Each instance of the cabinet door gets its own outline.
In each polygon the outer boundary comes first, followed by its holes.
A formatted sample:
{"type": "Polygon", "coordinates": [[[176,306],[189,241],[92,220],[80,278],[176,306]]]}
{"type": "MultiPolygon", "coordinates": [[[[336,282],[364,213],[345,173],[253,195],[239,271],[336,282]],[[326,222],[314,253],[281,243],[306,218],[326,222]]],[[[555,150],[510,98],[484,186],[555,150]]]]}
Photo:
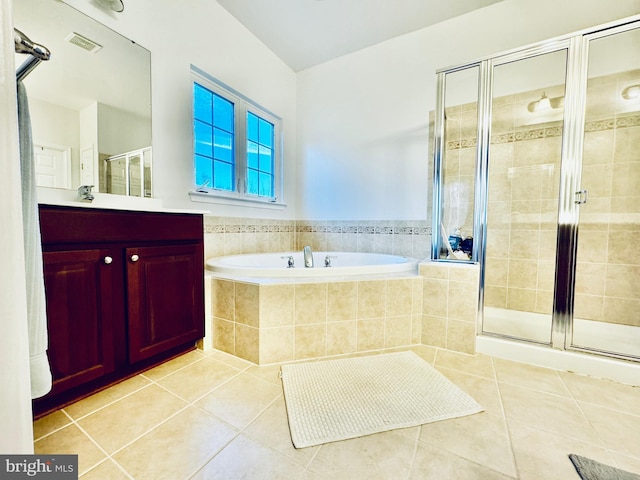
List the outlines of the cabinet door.
{"type": "Polygon", "coordinates": [[[48,351],[53,377],[53,386],[52,393],[59,393],[107,374],[115,370],[114,339],[113,325],[115,309],[113,303],[114,288],[113,279],[117,278],[118,260],[107,250],[94,249],[53,252],[43,253],[45,286],[47,307],[49,347],[48,351]]]}
{"type": "Polygon", "coordinates": [[[202,244],[130,248],[126,249],[126,259],[128,306],[129,362],[133,363],[202,337],[204,333],[204,266],[202,244]]]}

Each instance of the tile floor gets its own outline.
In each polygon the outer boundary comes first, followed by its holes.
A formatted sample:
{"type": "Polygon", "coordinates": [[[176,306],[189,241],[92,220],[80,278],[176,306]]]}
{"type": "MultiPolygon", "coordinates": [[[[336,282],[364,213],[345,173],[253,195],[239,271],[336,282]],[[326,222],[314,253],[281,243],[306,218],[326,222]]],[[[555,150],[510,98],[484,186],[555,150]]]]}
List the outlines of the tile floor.
{"type": "Polygon", "coordinates": [[[486,409],[480,414],[298,450],[291,446],[278,366],[259,367],[223,353],[193,351],[34,422],[36,453],[78,453],[81,479],[251,479],[293,479],[306,480],[335,479],[579,479],[566,455],[575,453],[640,474],[640,389],[611,382],[479,355],[472,356],[429,347],[412,349],[472,396],[486,409]]]}

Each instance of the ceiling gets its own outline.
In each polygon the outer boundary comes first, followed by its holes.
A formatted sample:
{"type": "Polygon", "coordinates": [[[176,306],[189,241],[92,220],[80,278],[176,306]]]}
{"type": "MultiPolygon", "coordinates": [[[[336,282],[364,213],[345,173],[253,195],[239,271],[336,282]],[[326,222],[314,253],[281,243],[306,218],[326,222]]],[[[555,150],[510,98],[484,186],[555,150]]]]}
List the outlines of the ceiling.
{"type": "Polygon", "coordinates": [[[501,1],[497,0],[217,0],[220,5],[239,21],[296,72],[401,35],[430,26],[501,1]]]}

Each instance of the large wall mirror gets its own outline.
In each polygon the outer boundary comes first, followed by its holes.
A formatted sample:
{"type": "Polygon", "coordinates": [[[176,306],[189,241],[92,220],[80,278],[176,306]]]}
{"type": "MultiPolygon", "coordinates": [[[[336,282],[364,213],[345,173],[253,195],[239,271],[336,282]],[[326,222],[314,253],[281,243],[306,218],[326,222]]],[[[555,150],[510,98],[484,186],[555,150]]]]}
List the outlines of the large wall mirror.
{"type": "MultiPolygon", "coordinates": [[[[145,197],[152,197],[151,173],[152,165],[151,138],[151,56],[149,51],[62,2],[57,0],[20,0],[13,3],[14,25],[36,43],[46,46],[51,52],[51,59],[41,64],[23,80],[28,94],[38,185],[48,187],[75,189],[82,185],[94,185],[94,191],[145,197]]],[[[25,55],[16,54],[16,66],[25,61],[25,55]]]]}

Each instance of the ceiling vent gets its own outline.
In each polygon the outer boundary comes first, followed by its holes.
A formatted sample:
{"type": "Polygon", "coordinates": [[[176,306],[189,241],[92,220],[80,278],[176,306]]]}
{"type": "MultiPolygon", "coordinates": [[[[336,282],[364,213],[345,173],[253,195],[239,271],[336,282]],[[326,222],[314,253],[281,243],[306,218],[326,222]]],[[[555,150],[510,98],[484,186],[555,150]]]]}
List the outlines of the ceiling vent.
{"type": "Polygon", "coordinates": [[[102,46],[91,40],[75,32],[73,32],[64,39],[72,44],[77,46],[88,52],[92,53],[96,52],[102,48],[102,46]]]}

